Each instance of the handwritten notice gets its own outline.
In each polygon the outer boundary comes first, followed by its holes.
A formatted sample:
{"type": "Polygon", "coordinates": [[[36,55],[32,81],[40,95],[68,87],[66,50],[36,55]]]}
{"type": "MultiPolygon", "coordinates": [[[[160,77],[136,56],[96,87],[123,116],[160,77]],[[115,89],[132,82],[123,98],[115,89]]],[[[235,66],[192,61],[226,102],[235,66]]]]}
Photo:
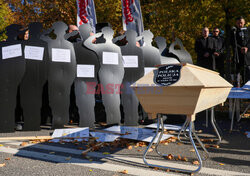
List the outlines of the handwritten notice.
{"type": "Polygon", "coordinates": [[[124,63],[124,67],[127,68],[138,68],[138,56],[130,56],[126,55],[128,56],[123,56],[124,63]]]}
{"type": "Polygon", "coordinates": [[[78,64],[77,67],[77,77],[88,78],[94,78],[95,74],[95,66],[93,65],[82,65],[78,64]]]}
{"type": "Polygon", "coordinates": [[[119,61],[118,63],[118,53],[110,52],[103,52],[103,57],[102,55],[103,63],[103,64],[116,65],[118,65],[119,61]]]}
{"type": "Polygon", "coordinates": [[[171,85],[175,83],[180,79],[181,65],[167,65],[165,66],[159,67],[158,70],[154,70],[154,83],[163,86],[167,86],[171,85]]]}
{"type": "Polygon", "coordinates": [[[26,45],[24,51],[25,59],[28,59],[42,61],[43,59],[44,51],[44,47],[30,46],[26,45]]]}
{"type": "Polygon", "coordinates": [[[69,63],[71,61],[70,58],[70,49],[64,49],[52,48],[52,61],[55,62],[65,62],[69,63]]]}
{"type": "Polygon", "coordinates": [[[22,51],[21,44],[17,44],[13,45],[2,47],[2,59],[6,59],[13,58],[17,57],[22,56],[22,51]]]}
{"type": "Polygon", "coordinates": [[[157,68],[153,67],[144,67],[144,77],[146,75],[153,70],[157,68]]]}

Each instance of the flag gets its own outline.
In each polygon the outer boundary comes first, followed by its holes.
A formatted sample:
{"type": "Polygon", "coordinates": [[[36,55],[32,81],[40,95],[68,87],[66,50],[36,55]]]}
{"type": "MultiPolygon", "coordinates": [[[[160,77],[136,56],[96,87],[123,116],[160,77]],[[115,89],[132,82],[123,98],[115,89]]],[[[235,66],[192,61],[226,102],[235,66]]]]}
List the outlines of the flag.
{"type": "Polygon", "coordinates": [[[144,30],[142,15],[141,11],[140,2],[139,0],[121,0],[122,5],[123,21],[123,28],[125,31],[129,29],[135,30],[137,32],[138,36],[142,36],[141,35],[144,30]]]}
{"type": "Polygon", "coordinates": [[[91,27],[93,32],[95,33],[96,31],[96,22],[97,24],[95,9],[94,0],[76,0],[77,2],[77,25],[78,27],[84,23],[89,23],[91,27]]]}

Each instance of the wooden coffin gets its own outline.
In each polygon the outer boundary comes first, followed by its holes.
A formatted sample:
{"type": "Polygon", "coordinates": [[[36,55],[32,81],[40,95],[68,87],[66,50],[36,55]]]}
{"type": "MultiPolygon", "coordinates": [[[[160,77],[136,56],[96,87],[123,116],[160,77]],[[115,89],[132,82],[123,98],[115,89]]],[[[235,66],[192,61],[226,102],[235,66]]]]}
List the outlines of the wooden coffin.
{"type": "Polygon", "coordinates": [[[175,83],[171,85],[167,86],[162,86],[155,83],[154,78],[155,73],[152,71],[137,81],[135,84],[131,85],[144,109],[152,118],[156,118],[156,114],[179,114],[192,115],[199,112],[214,106],[222,103],[226,100],[229,93],[231,89],[232,85],[226,81],[226,80],[219,76],[219,73],[200,67],[190,64],[183,64],[180,72],[180,76],[179,80],[175,83]]]}

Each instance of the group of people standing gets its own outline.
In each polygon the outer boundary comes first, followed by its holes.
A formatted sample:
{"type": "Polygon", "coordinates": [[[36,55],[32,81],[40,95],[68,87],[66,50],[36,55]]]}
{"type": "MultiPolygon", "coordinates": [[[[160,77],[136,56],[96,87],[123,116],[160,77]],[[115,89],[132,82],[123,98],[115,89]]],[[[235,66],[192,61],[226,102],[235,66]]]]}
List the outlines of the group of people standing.
{"type": "MultiPolygon", "coordinates": [[[[224,68],[226,55],[225,51],[226,47],[225,40],[220,34],[220,29],[217,27],[213,28],[212,36],[209,36],[209,31],[208,27],[204,27],[202,31],[202,37],[198,38],[195,43],[195,50],[197,54],[197,65],[209,69],[218,71],[222,77],[225,77],[225,70],[224,68]]],[[[236,78],[233,78],[235,82],[235,86],[239,86],[247,82],[250,78],[250,61],[249,52],[250,46],[249,31],[245,26],[245,19],[242,17],[238,17],[236,20],[236,27],[232,28],[230,36],[230,44],[232,48],[233,53],[232,62],[234,66],[233,71],[234,69],[234,74],[236,78]]]]}

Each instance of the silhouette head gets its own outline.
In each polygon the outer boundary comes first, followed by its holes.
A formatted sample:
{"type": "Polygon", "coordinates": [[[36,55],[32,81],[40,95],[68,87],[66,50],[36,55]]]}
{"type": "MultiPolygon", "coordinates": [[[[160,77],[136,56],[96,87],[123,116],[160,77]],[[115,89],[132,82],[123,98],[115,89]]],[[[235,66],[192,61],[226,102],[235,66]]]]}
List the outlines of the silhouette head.
{"type": "Polygon", "coordinates": [[[153,33],[149,30],[145,30],[142,34],[144,41],[146,44],[151,45],[153,37],[154,37],[153,33]]]}
{"type": "Polygon", "coordinates": [[[20,25],[16,24],[12,24],[6,27],[6,34],[8,37],[8,39],[15,39],[15,37],[17,37],[19,33],[19,30],[23,27],[20,25]]]}
{"type": "Polygon", "coordinates": [[[41,23],[37,22],[33,22],[29,24],[29,29],[30,37],[33,38],[39,38],[41,35],[42,28],[43,28],[41,23]]]}
{"type": "Polygon", "coordinates": [[[136,31],[132,30],[127,30],[125,34],[126,35],[126,39],[128,42],[129,43],[134,43],[135,44],[136,43],[136,39],[137,35],[136,31]]]}
{"type": "Polygon", "coordinates": [[[114,31],[109,27],[105,27],[103,28],[102,29],[103,37],[107,40],[112,41],[113,35],[114,35],[114,31]]]}
{"type": "Polygon", "coordinates": [[[68,29],[68,26],[63,22],[61,21],[60,21],[53,23],[52,28],[53,30],[54,28],[54,33],[57,35],[61,36],[65,34],[67,29],[68,29]]]}
{"type": "Polygon", "coordinates": [[[163,48],[164,47],[165,49],[166,45],[166,39],[164,37],[158,36],[154,39],[154,40],[159,48],[163,48]]]}
{"type": "Polygon", "coordinates": [[[82,24],[79,28],[79,31],[81,36],[84,42],[88,37],[89,37],[91,32],[92,32],[92,30],[89,24],[87,22],[86,24],[82,24]]]}

